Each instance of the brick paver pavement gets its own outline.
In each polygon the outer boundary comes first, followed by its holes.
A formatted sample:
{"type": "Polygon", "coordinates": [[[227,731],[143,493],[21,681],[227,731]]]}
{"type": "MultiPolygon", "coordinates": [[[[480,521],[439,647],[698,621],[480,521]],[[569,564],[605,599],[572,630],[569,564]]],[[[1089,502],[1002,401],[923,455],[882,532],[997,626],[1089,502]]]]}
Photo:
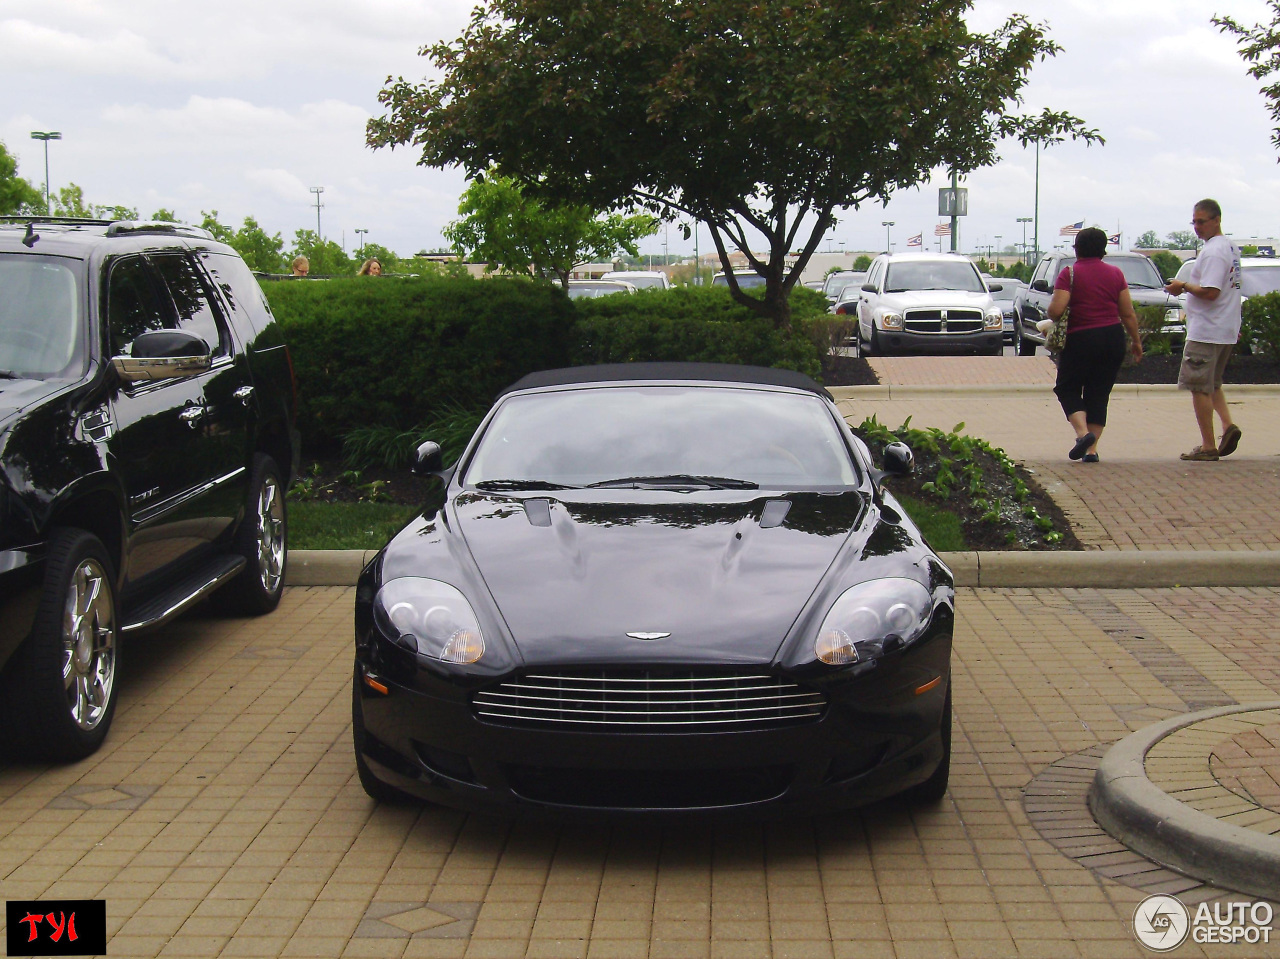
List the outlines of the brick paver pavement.
{"type": "Polygon", "coordinates": [[[868,362],[881,384],[908,386],[1001,385],[1010,384],[1043,384],[1051,388],[1056,379],[1056,365],[1042,353],[1032,357],[1001,356],[997,357],[920,356],[916,357],[869,357],[868,362]]]}
{"type": "MultiPolygon", "coordinates": [[[[107,899],[110,956],[669,957],[1136,957],[1145,955],[1128,928],[1144,877],[1104,854],[1063,854],[1029,817],[1022,794],[1034,778],[1145,725],[1203,702],[1275,700],[1280,689],[1273,623],[1280,621],[1280,590],[961,590],[958,600],[952,790],[935,809],[906,809],[890,803],[850,813],[762,824],[549,823],[470,815],[429,806],[382,807],[365,798],[354,775],[349,720],[353,589],[289,588],[278,612],[255,621],[190,616],[125,646],[117,724],[100,754],[68,767],[0,766],[0,891],[5,898],[94,897],[107,899]]],[[[1177,954],[1245,957],[1280,953],[1188,943],[1177,954]]]]}

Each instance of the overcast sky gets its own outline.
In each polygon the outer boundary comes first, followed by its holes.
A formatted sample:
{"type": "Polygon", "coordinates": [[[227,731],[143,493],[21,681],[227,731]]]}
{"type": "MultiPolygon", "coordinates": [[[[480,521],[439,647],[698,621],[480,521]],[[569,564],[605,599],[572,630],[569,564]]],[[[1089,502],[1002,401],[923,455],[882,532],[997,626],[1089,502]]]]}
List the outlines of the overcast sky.
{"type": "MultiPolygon", "coordinates": [[[[458,171],[418,168],[412,151],[371,151],[364,146],[364,122],[380,111],[376,95],[389,74],[418,79],[428,71],[419,46],[459,36],[474,0],[220,0],[216,5],[150,0],[0,0],[0,138],[19,159],[20,173],[38,186],[44,182],[44,152],[30,131],[60,130],[64,139],[49,146],[51,185],[80,184],[90,202],[135,206],[145,217],[163,206],[194,222],[208,209],[233,226],[249,215],[290,242],[296,229],[316,227],[311,187],[323,186],[322,233],[354,249],[357,229],[402,254],[443,245],[440,229],[455,216],[465,180],[458,171]]],[[[1142,232],[1187,229],[1193,201],[1208,195],[1222,202],[1226,231],[1244,237],[1280,235],[1280,175],[1265,102],[1228,38],[1208,22],[1220,12],[1252,24],[1270,13],[1261,0],[979,0],[971,21],[986,30],[1015,10],[1046,24],[1064,52],[1033,70],[1026,107],[1069,109],[1107,137],[1105,147],[1064,144],[1041,153],[1039,214],[1042,249],[1060,241],[1059,227],[1079,220],[1124,234],[1126,246],[1142,232]]],[[[1034,214],[1034,153],[1009,144],[1000,164],[968,177],[970,214],[962,223],[962,247],[1022,241],[1020,217],[1034,214]]],[[[848,211],[820,249],[882,249],[887,219],[896,248],[917,232],[933,243],[938,182],[897,195],[890,204],[848,211]]],[[[641,251],[662,253],[664,233],[643,243],[641,251]]],[[[671,253],[693,249],[671,230],[671,253]]]]}

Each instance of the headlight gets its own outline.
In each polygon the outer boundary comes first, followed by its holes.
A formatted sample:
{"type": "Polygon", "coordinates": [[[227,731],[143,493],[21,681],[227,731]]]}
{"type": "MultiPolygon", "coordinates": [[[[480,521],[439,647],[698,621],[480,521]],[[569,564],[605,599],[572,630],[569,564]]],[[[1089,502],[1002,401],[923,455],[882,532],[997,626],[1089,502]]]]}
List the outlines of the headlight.
{"type": "Polygon", "coordinates": [[[471,664],[477,662],[485,653],[485,642],[475,613],[461,592],[449,584],[425,578],[405,577],[389,581],[379,590],[373,605],[375,622],[386,635],[395,639],[410,639],[421,656],[452,664],[471,664]]]}
{"type": "Polygon", "coordinates": [[[885,313],[880,316],[879,321],[880,328],[886,330],[900,330],[903,326],[903,320],[901,315],[896,313],[885,313]]]}
{"type": "Polygon", "coordinates": [[[998,309],[986,311],[984,318],[984,324],[986,329],[990,330],[1002,328],[1004,323],[1004,315],[1002,310],[998,309]]]}
{"type": "Polygon", "coordinates": [[[918,581],[902,578],[891,578],[859,584],[845,591],[834,604],[824,620],[814,644],[814,653],[820,662],[841,666],[865,662],[910,644],[923,635],[930,621],[932,605],[930,592],[918,581]]]}

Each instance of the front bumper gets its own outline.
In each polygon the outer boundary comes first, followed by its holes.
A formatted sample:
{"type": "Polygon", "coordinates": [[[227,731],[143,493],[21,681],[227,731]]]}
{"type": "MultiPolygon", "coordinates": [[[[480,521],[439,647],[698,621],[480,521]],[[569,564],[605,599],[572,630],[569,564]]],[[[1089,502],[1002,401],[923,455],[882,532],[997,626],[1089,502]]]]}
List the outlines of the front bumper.
{"type": "Polygon", "coordinates": [[[34,624],[44,572],[44,546],[31,546],[25,548],[0,550],[0,669],[4,666],[21,643],[30,633],[34,624]]]}
{"type": "Polygon", "coordinates": [[[876,346],[883,353],[961,354],[970,353],[987,353],[1003,347],[1004,335],[1003,330],[990,330],[977,333],[952,334],[938,333],[914,333],[898,331],[876,330],[876,346]]]}
{"type": "Polygon", "coordinates": [[[939,630],[861,679],[811,684],[826,693],[827,707],[820,719],[778,728],[665,733],[506,725],[480,719],[471,708],[469,691],[422,670],[411,681],[393,682],[381,671],[374,675],[390,691],[384,696],[362,681],[377,655],[357,654],[355,703],[364,729],[355,746],[376,778],[421,799],[462,808],[628,813],[770,812],[842,809],[886,798],[927,779],[944,758],[940,724],[948,688],[951,634],[939,630]],[[935,675],[942,681],[918,696],[915,689],[935,675]]]}

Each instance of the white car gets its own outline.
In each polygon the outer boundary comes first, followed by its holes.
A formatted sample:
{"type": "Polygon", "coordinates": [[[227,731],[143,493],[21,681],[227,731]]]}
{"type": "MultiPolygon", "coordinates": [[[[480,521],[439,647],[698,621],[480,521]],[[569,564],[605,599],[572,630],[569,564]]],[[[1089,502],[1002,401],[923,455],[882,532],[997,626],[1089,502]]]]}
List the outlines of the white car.
{"type": "Polygon", "coordinates": [[[626,282],[638,289],[669,289],[671,284],[666,273],[659,271],[611,271],[603,274],[601,279],[605,280],[626,282]]]}
{"type": "Polygon", "coordinates": [[[882,355],[890,353],[980,353],[1000,356],[1003,349],[1003,311],[990,294],[1002,288],[998,283],[987,284],[972,261],[958,254],[916,253],[880,254],[872,263],[857,306],[858,321],[855,334],[862,355],[882,355]]]}
{"type": "MultiPolygon", "coordinates": [[[[734,275],[739,289],[744,289],[756,287],[762,287],[766,285],[766,277],[750,269],[734,269],[734,275]]],[[[729,282],[725,273],[721,272],[716,272],[713,277],[711,286],[716,287],[727,287],[729,282]]]]}
{"type": "Polygon", "coordinates": [[[595,298],[622,293],[628,293],[633,294],[637,292],[636,287],[627,282],[601,279],[602,280],[570,280],[567,289],[567,293],[570,298],[595,298]]]}

